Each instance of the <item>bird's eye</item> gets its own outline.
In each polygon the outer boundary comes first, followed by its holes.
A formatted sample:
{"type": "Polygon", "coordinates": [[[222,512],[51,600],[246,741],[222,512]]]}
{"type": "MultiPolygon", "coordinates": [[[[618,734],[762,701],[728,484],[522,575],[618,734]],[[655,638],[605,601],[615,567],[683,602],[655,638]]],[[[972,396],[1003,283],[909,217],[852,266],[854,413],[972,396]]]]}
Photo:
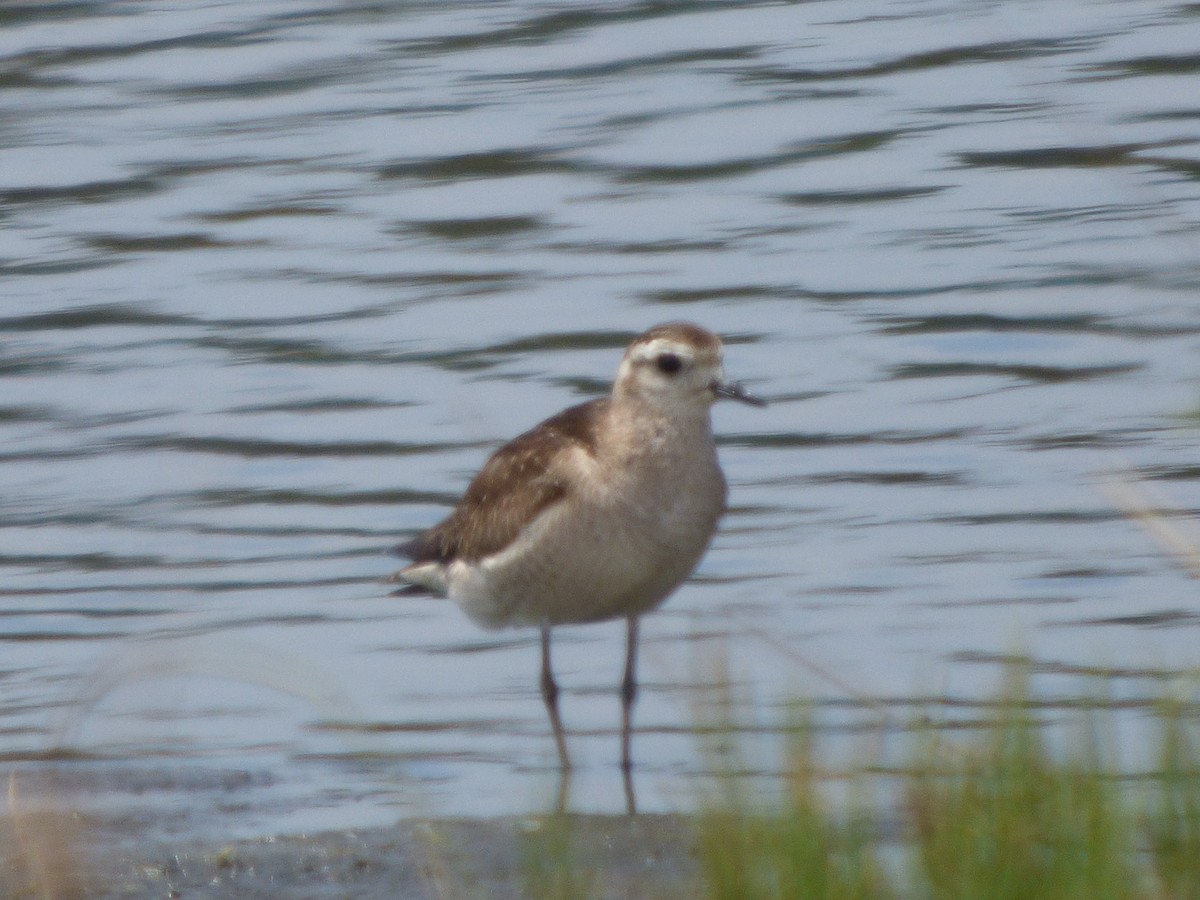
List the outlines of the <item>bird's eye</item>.
{"type": "Polygon", "coordinates": [[[681,370],[683,364],[681,359],[678,355],[671,353],[663,353],[658,356],[656,360],[656,365],[660,372],[669,375],[673,375],[677,373],[681,370]]]}

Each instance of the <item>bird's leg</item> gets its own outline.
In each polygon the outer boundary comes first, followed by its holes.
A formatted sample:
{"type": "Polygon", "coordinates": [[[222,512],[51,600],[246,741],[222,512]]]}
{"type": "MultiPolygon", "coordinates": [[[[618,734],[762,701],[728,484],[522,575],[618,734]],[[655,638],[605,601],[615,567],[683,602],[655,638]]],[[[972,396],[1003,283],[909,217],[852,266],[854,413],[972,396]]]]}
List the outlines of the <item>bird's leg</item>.
{"type": "Polygon", "coordinates": [[[627,812],[630,816],[636,813],[636,804],[632,776],[631,740],[632,734],[632,710],[637,694],[636,667],[639,619],[635,616],[630,616],[627,621],[626,662],[621,688],[622,714],[621,743],[621,765],[627,812]]]}
{"type": "Polygon", "coordinates": [[[552,727],[562,770],[566,773],[571,767],[564,732],[558,706],[559,689],[552,674],[550,651],[550,638],[551,626],[547,621],[541,624],[541,645],[542,667],[540,686],[543,698],[552,727]]]}

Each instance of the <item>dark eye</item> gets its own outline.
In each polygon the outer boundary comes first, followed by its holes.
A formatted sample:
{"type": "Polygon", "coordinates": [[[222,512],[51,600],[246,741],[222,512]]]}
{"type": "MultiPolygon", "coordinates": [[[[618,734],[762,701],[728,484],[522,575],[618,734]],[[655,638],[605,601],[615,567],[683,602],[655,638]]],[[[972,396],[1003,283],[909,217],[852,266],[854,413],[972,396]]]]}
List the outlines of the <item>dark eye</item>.
{"type": "Polygon", "coordinates": [[[663,353],[657,357],[656,362],[657,367],[663,374],[672,375],[678,373],[682,367],[683,363],[678,355],[670,353],[663,353]]]}

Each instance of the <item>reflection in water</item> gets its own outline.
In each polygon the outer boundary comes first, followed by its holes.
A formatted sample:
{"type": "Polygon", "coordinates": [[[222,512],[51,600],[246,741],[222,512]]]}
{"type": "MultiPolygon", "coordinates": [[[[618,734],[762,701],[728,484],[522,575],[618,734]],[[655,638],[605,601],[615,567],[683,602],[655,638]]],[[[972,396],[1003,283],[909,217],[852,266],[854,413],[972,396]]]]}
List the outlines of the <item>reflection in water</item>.
{"type": "MultiPolygon", "coordinates": [[[[531,675],[537,634],[468,637],[453,606],[386,596],[387,546],[442,515],[491,449],[561,406],[564,387],[583,401],[606,390],[611,353],[653,322],[687,317],[726,337],[730,369],[772,388],[770,411],[716,410],[731,488],[729,515],[698,575],[643,625],[645,687],[639,706],[639,804],[648,810],[686,807],[702,763],[694,736],[712,634],[725,638],[733,669],[768,730],[772,706],[798,694],[812,699],[832,735],[929,691],[956,711],[989,694],[998,655],[1027,651],[1048,696],[1072,691],[1071,675],[1096,664],[1116,671],[1115,694],[1136,694],[1144,672],[1194,667],[1196,606],[1191,584],[1100,487],[1113,469],[1163,486],[1174,522],[1200,510],[1193,427],[1197,284],[1196,18],[1163,1],[977,4],[777,3],[393,5],[312,3],[22,5],[2,9],[5,127],[0,132],[0,575],[0,751],[23,776],[45,759],[79,697],[97,697],[58,773],[100,809],[137,826],[230,835],[366,824],[425,809],[482,814],[527,810],[557,777],[531,675]],[[248,676],[238,681],[172,656],[182,640],[225,649],[248,676]],[[302,699],[313,689],[343,711],[335,720],[302,699]]],[[[557,632],[578,760],[571,800],[578,809],[617,810],[611,673],[623,645],[617,626],[557,632]]]]}

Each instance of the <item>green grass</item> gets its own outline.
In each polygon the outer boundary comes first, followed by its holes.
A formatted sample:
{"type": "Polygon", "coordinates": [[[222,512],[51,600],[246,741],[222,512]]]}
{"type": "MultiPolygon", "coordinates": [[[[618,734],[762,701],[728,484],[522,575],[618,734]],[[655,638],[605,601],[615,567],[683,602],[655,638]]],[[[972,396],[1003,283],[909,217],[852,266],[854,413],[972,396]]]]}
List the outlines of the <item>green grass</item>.
{"type": "Polygon", "coordinates": [[[998,720],[974,747],[962,749],[949,746],[944,738],[932,738],[923,762],[914,766],[907,785],[908,813],[914,848],[913,880],[923,896],[945,900],[968,898],[999,900],[1050,897],[1060,900],[1132,900],[1145,895],[1139,886],[1142,879],[1137,863],[1134,819],[1116,777],[1106,769],[1095,745],[1089,742],[1065,760],[1056,760],[1047,750],[1026,705],[1017,694],[1002,703],[998,720]]]}
{"type": "Polygon", "coordinates": [[[775,800],[750,799],[737,772],[744,768],[735,751],[723,746],[716,792],[705,801],[697,822],[698,861],[707,896],[716,900],[797,900],[811,898],[966,900],[1200,900],[1200,746],[1195,739],[1197,708],[1181,701],[1163,702],[1151,713],[1161,752],[1155,771],[1141,774],[1119,771],[1116,724],[1103,699],[1082,704],[1066,747],[1051,751],[1023,670],[1015,669],[994,705],[994,719],[970,733],[924,722],[913,727],[910,759],[889,777],[898,784],[896,809],[883,813],[868,788],[882,778],[880,766],[861,765],[838,777],[839,792],[853,799],[833,804],[825,797],[830,784],[818,774],[814,729],[803,723],[791,730],[783,776],[775,800]],[[880,816],[888,819],[890,839],[882,842],[880,816]]]}
{"type": "Polygon", "coordinates": [[[537,829],[526,834],[522,843],[522,865],[526,895],[544,900],[576,900],[598,895],[597,874],[594,869],[577,858],[576,839],[572,816],[560,813],[547,817],[540,822],[537,829]]]}
{"type": "Polygon", "coordinates": [[[1195,728],[1187,716],[1197,717],[1196,707],[1176,700],[1163,702],[1158,715],[1162,733],[1159,769],[1154,778],[1157,788],[1146,816],[1145,833],[1158,889],[1157,896],[1174,900],[1200,900],[1200,749],[1195,738],[1195,728]]]}
{"type": "Polygon", "coordinates": [[[726,743],[720,748],[726,773],[720,777],[718,794],[705,801],[697,821],[697,851],[708,896],[717,900],[743,900],[747,898],[827,898],[831,900],[862,900],[892,897],[883,868],[877,858],[874,822],[860,813],[835,811],[821,794],[820,779],[814,764],[813,732],[806,720],[791,727],[782,792],[769,807],[749,801],[741,792],[733,769],[737,751],[726,743]]]}

